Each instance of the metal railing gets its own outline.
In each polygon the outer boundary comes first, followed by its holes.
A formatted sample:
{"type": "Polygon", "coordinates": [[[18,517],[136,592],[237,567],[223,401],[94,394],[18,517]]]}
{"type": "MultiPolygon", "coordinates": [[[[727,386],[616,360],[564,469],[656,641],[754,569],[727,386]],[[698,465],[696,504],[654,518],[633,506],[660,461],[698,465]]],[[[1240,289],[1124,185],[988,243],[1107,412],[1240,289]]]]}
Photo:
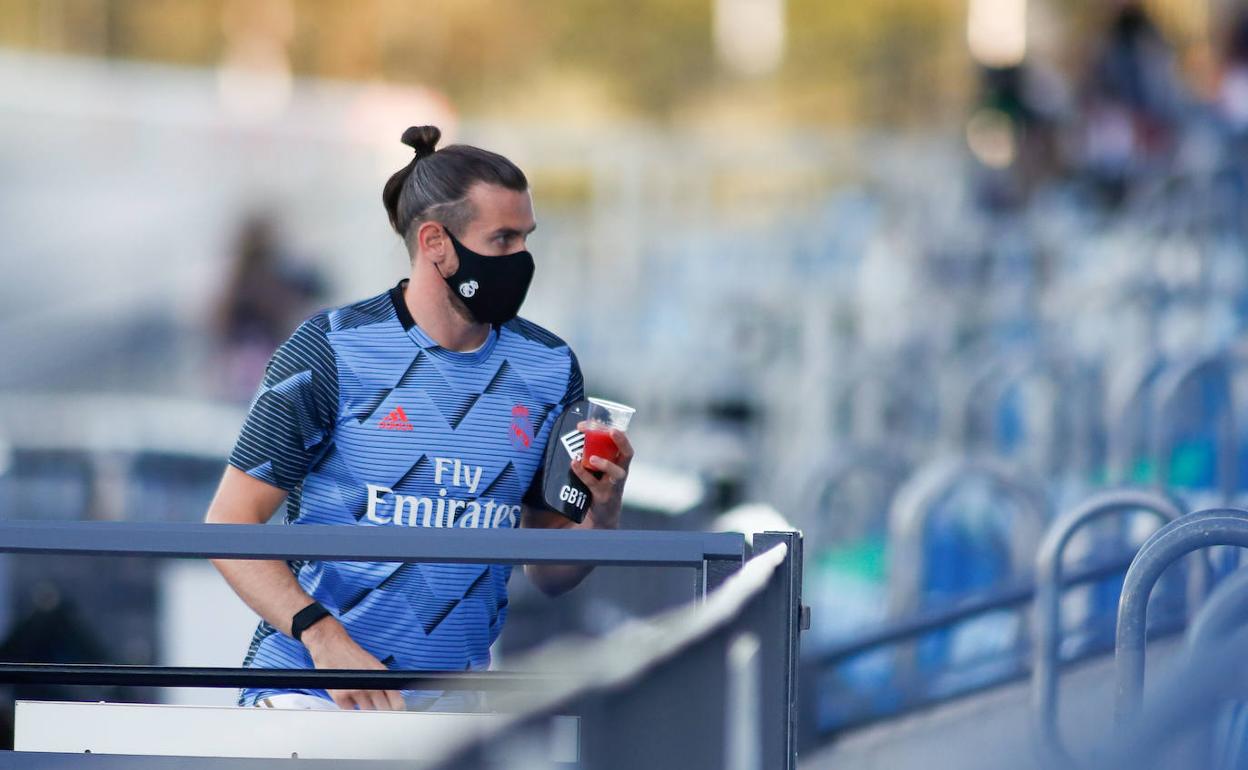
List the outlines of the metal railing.
{"type": "Polygon", "coordinates": [[[1057,725],[1058,677],[1061,664],[1060,647],[1062,631],[1061,622],[1061,595],[1066,585],[1062,564],[1065,551],[1077,531],[1097,520],[1141,511],[1153,514],[1166,523],[1178,519],[1183,513],[1182,505],[1172,497],[1152,491],[1124,489],[1107,491],[1093,497],[1061,516],[1049,529],[1041,545],[1036,561],[1035,629],[1036,641],[1033,646],[1032,697],[1035,726],[1043,750],[1059,761],[1070,764],[1070,754],[1062,742],[1057,725]]]}
{"type": "Polygon", "coordinates": [[[1116,723],[1121,726],[1134,719],[1138,713],[1143,695],[1148,601],[1154,587],[1165,569],[1184,556],[1201,549],[1216,546],[1248,547],[1248,512],[1235,509],[1213,509],[1189,514],[1165,526],[1153,534],[1139,550],[1124,580],[1117,621],[1115,658],[1116,676],[1114,711],[1116,723]]]}
{"type": "MultiPolygon", "coordinates": [[[[1208,652],[1232,638],[1248,626],[1248,570],[1239,570],[1222,581],[1210,595],[1189,626],[1185,641],[1185,660],[1188,664],[1201,661],[1208,652]]],[[[1231,768],[1243,766],[1243,750],[1248,747],[1248,725],[1245,721],[1246,714],[1241,703],[1231,714],[1222,731],[1215,728],[1219,720],[1213,717],[1194,726],[1193,739],[1188,746],[1192,767],[1222,767],[1231,768]],[[1223,764],[1215,764],[1214,756],[1224,757],[1223,764]]]]}
{"type": "Polygon", "coordinates": [[[1048,520],[1048,502],[1036,486],[1023,482],[1006,464],[990,459],[959,461],[937,461],[920,470],[898,493],[890,510],[889,533],[891,545],[889,584],[889,611],[896,618],[919,610],[924,571],[923,541],[927,523],[944,497],[967,478],[980,478],[990,482],[1018,505],[1020,515],[1011,530],[1010,565],[1016,569],[1023,564],[1029,565],[1048,520]]]}
{"type": "MultiPolygon", "coordinates": [[[[1093,614],[1081,629],[1078,648],[1061,658],[1060,602],[1063,591],[1124,576],[1137,558],[1134,550],[1118,550],[1111,554],[1096,554],[1070,568],[1062,564],[1063,554],[1079,529],[1100,519],[1131,512],[1151,514],[1165,522],[1178,520],[1185,510],[1181,502],[1167,494],[1148,489],[1129,488],[1100,492],[1067,512],[1050,527],[1034,559],[1036,575],[1017,575],[1001,586],[944,606],[918,611],[880,628],[811,653],[803,662],[804,697],[802,738],[806,749],[824,746],[843,733],[994,688],[1031,679],[1036,734],[1058,749],[1044,753],[1047,759],[1070,765],[1056,731],[1058,668],[1114,652],[1116,639],[1112,614],[1093,614]],[[991,667],[989,673],[949,685],[936,679],[945,672],[922,672],[907,663],[907,650],[931,635],[955,630],[965,622],[1005,611],[1021,619],[1034,615],[1036,628],[1030,639],[1023,633],[1015,647],[999,650],[991,660],[982,656],[957,665],[991,667]],[[877,675],[870,682],[852,672],[860,660],[877,675]],[[879,656],[890,653],[891,666],[879,656]]],[[[1171,636],[1183,629],[1184,619],[1176,602],[1166,602],[1165,611],[1148,630],[1148,639],[1171,636]]],[[[1188,617],[1208,582],[1208,569],[1203,566],[1188,575],[1187,598],[1188,617]]]]}
{"type": "MultiPolygon", "coordinates": [[[[740,755],[741,739],[726,724],[751,725],[757,740],[744,748],[760,762],[739,767],[795,768],[797,666],[800,625],[801,539],[797,533],[763,533],[754,537],[754,552],[768,551],[741,570],[748,550],[742,535],[731,533],[617,531],[416,529],[385,532],[330,526],[276,526],[53,522],[0,522],[0,553],[92,556],[535,564],[571,564],[691,568],[697,573],[695,601],[657,620],[656,627],[672,632],[665,642],[650,629],[638,638],[576,644],[590,650],[578,656],[565,649],[545,658],[534,655],[531,669],[498,672],[278,670],[135,666],[0,664],[0,682],[58,684],[113,683],[197,687],[416,688],[458,690],[521,690],[528,704],[512,709],[512,727],[538,722],[551,709],[583,708],[584,768],[621,768],[627,742],[638,743],[673,720],[669,700],[651,700],[630,710],[636,730],[628,732],[614,719],[606,723],[596,718],[613,699],[641,698],[641,691],[664,690],[666,698],[695,698],[699,704],[682,724],[690,736],[713,733],[714,746],[675,740],[666,747],[689,755],[682,767],[722,767],[730,749],[740,755]],[[666,678],[646,675],[648,671],[691,654],[681,696],[666,678]],[[698,733],[708,706],[727,703],[736,710],[715,731],[698,733]],[[593,656],[633,655],[635,677],[619,677],[619,666],[593,656]],[[707,657],[698,651],[708,643],[727,654],[709,658],[730,668],[708,678],[707,657]],[[747,679],[733,699],[721,691],[734,677],[747,679]],[[659,702],[665,717],[655,719],[659,702]]],[[[241,760],[127,757],[125,765],[105,755],[46,755],[0,752],[0,768],[103,767],[227,767],[231,769],[289,767],[290,760],[241,760]]],[[[385,767],[389,764],[369,761],[334,766],[385,767]]]]}
{"type": "MultiPolygon", "coordinates": [[[[965,621],[1005,610],[1025,612],[1036,596],[1037,586],[1031,579],[1020,578],[1001,589],[942,608],[927,611],[848,641],[810,657],[803,664],[802,681],[819,682],[825,674],[866,654],[915,641],[929,634],[952,628],[965,621]]],[[[990,680],[935,695],[924,690],[922,677],[913,671],[889,682],[897,697],[886,712],[863,712],[828,728],[812,719],[818,710],[818,699],[828,694],[810,686],[803,689],[805,723],[800,733],[806,748],[824,745],[841,733],[1003,685],[1027,680],[1032,674],[1028,660],[1020,657],[1013,668],[990,680]]],[[[1093,584],[1125,573],[1133,560],[1130,553],[1101,558],[1070,570],[1061,581],[1068,588],[1093,584]]],[[[1114,640],[1109,632],[1103,639],[1095,640],[1065,661],[1070,665],[1114,650],[1114,640]]],[[[1171,635],[1182,628],[1172,622],[1151,629],[1151,636],[1171,635]]]]}
{"type": "MultiPolygon", "coordinates": [[[[1242,674],[1243,651],[1248,644],[1248,628],[1241,627],[1224,635],[1210,634],[1178,661],[1177,665],[1160,677],[1153,694],[1132,720],[1110,736],[1098,758],[1097,767],[1109,770],[1165,770],[1176,767],[1204,768],[1242,766],[1233,758],[1229,764],[1214,761],[1210,754],[1211,726],[1217,722],[1219,713],[1228,703],[1248,699],[1248,684],[1242,674]]],[[[1237,731],[1233,728],[1229,733],[1233,737],[1237,731]]]]}
{"type": "Polygon", "coordinates": [[[1229,354],[1220,353],[1181,364],[1162,372],[1157,382],[1150,447],[1157,469],[1157,483],[1160,488],[1169,488],[1171,481],[1171,460],[1176,444],[1176,436],[1171,423],[1181,403],[1182,396],[1194,383],[1213,381],[1218,391],[1216,398],[1223,404],[1222,418],[1217,421],[1217,485],[1220,498],[1218,504],[1229,505],[1237,489],[1238,441],[1232,382],[1234,362],[1229,354]]]}
{"type": "Polygon", "coordinates": [[[648,624],[576,649],[548,650],[549,666],[566,665],[594,672],[542,696],[529,711],[489,736],[449,753],[436,770],[478,770],[514,767],[519,756],[545,733],[551,716],[570,713],[581,716],[581,767],[608,770],[631,770],[643,767],[677,767],[687,770],[796,770],[797,663],[800,617],[802,540],[796,532],[755,534],[753,558],[700,608],[676,609],[648,624]]]}

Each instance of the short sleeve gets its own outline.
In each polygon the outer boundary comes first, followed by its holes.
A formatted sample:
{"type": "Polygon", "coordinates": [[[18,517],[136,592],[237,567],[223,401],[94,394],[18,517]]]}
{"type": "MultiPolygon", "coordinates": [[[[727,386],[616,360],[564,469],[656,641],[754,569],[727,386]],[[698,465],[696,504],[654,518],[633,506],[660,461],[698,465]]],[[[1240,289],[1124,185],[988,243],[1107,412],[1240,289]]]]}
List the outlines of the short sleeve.
{"type": "MultiPolygon", "coordinates": [[[[562,415],[564,410],[570,405],[584,399],[584,386],[582,373],[577,357],[569,348],[569,368],[567,386],[563,397],[547,417],[547,421],[552,427],[562,415]]],[[[545,468],[540,466],[522,500],[527,506],[542,508],[547,507],[543,499],[542,491],[544,483],[545,468]]]]}
{"type": "Polygon", "coordinates": [[[556,410],[555,410],[557,418],[568,405],[584,399],[584,386],[582,373],[576,354],[569,350],[570,366],[567,389],[564,396],[556,410]]]}
{"type": "Polygon", "coordinates": [[[301,482],[332,437],[338,402],[337,370],[333,351],[328,339],[328,322],[323,314],[305,321],[276,351],[266,367],[264,378],[252,402],[237,441],[228,462],[255,478],[290,492],[301,482]]]}

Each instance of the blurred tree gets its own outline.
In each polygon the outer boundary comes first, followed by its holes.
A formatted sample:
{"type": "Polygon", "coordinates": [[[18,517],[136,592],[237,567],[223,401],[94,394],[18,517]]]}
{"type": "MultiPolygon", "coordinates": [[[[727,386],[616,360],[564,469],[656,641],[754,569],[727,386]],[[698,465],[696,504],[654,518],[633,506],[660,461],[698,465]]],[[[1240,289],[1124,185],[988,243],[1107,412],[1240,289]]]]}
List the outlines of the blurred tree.
{"type": "MultiPolygon", "coordinates": [[[[927,121],[947,103],[960,103],[968,88],[963,35],[964,0],[880,0],[870,3],[787,0],[786,56],[778,71],[749,84],[729,72],[716,59],[713,43],[713,0],[550,0],[537,4],[523,0],[458,0],[454,3],[402,0],[294,0],[295,34],[288,51],[295,74],[352,79],[383,78],[432,86],[450,95],[468,111],[488,111],[506,95],[509,110],[527,90],[550,86],[561,78],[596,84],[623,109],[658,116],[678,114],[720,92],[754,95],[784,104],[791,117],[822,122],[884,121],[890,123],[927,121]]],[[[207,66],[219,64],[226,46],[222,18],[225,0],[0,0],[0,44],[207,66]],[[95,34],[68,34],[72,28],[91,28],[95,34]]],[[[533,112],[541,112],[540,94],[532,92],[533,112]]]]}

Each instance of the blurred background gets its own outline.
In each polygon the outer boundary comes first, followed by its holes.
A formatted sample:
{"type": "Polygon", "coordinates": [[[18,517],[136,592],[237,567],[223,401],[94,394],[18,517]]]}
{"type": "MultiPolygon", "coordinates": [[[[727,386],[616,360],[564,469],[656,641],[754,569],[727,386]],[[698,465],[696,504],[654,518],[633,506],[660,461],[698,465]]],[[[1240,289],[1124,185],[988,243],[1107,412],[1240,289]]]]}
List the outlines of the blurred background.
{"type": "MultiPolygon", "coordinates": [[[[406,256],[380,205],[382,183],[411,156],[397,138],[408,124],[439,124],[446,138],[503,152],[529,174],[540,227],[531,244],[539,269],[523,314],[565,338],[578,353],[590,392],[638,406],[632,433],[640,460],[627,499],[633,528],[752,528],[783,520],[806,533],[806,595],[814,625],[803,644],[811,658],[872,628],[1000,586],[1029,570],[1037,539],[1053,516],[1102,486],[1125,483],[1166,486],[1194,507],[1233,502],[1247,481],[1241,342],[1248,319],[1248,162],[1248,11],[1230,0],[882,0],[865,4],[802,0],[466,0],[442,4],[365,0],[0,0],[0,442],[0,515],[10,518],[200,520],[269,354],[316,309],[377,294],[406,274],[406,256]],[[898,521],[922,507],[918,561],[901,563],[898,521]]],[[[0,658],[237,666],[254,620],[207,564],[1,558],[0,658]],[[228,609],[211,632],[189,607],[206,600],[228,609]]],[[[685,575],[638,578],[644,589],[598,573],[576,595],[552,604],[519,583],[498,659],[567,630],[602,634],[627,619],[688,598],[685,575]]],[[[812,742],[903,708],[891,657],[870,658],[802,681],[821,696],[808,715],[812,742]]],[[[923,642],[921,670],[958,673],[942,693],[992,682],[1018,657],[1019,618],[987,616],[923,642]]],[[[1116,587],[1100,585],[1077,596],[1076,620],[1095,638],[1112,619],[1116,587]]],[[[1083,555],[1122,551],[1148,532],[1130,522],[1080,539],[1083,555]]],[[[220,699],[221,693],[110,693],[109,697],[220,699]]]]}

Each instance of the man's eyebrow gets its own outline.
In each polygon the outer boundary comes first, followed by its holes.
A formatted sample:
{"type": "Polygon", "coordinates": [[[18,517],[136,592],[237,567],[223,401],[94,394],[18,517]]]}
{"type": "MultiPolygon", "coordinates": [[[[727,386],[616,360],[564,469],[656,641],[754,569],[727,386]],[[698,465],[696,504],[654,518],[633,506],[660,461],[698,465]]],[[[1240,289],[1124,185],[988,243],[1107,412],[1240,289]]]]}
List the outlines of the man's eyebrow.
{"type": "Polygon", "coordinates": [[[536,224],[524,231],[522,231],[516,228],[506,227],[500,228],[494,231],[492,237],[505,237],[509,238],[524,235],[532,234],[537,228],[536,224]]]}

